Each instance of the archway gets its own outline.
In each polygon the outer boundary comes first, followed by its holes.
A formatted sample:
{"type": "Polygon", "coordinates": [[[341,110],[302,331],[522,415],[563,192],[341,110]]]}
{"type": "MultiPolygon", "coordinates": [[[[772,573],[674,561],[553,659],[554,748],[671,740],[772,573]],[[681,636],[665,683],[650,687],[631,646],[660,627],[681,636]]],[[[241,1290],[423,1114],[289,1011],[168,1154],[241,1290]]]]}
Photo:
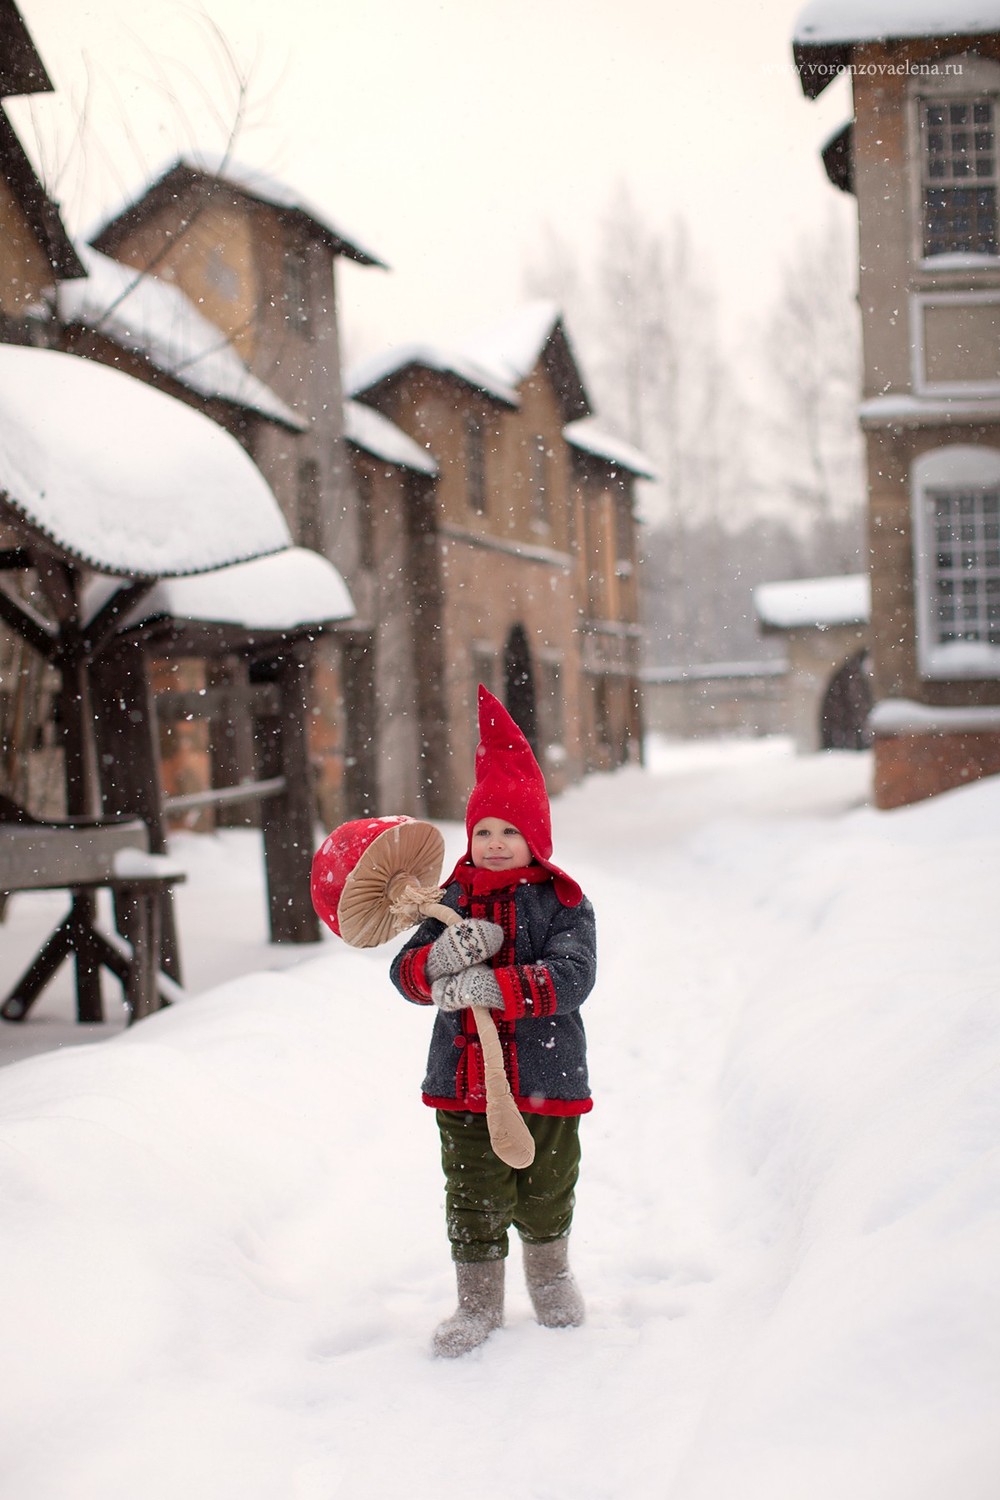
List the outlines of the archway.
{"type": "Polygon", "coordinates": [[[528,642],[523,626],[519,624],[513,627],[506,642],[504,656],[505,701],[507,709],[526,737],[534,753],[538,755],[537,734],[537,712],[534,676],[528,642]]]}
{"type": "Polygon", "coordinates": [[[822,702],[820,721],[820,743],[822,749],[864,750],[870,747],[872,740],[868,719],[873,703],[869,652],[863,649],[850,657],[831,678],[822,702]]]}

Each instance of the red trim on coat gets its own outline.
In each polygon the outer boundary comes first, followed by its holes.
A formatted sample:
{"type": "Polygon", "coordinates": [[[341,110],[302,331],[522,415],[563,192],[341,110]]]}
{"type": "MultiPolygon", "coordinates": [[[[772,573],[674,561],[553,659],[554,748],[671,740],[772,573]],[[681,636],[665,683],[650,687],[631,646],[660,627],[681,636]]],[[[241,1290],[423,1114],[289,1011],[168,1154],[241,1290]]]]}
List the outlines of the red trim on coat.
{"type": "Polygon", "coordinates": [[[431,944],[429,944],[404,954],[400,964],[399,981],[409,999],[420,1004],[433,1004],[431,985],[426,973],[426,966],[431,944]]]}
{"type": "MultiPolygon", "coordinates": [[[[515,1094],[514,1098],[518,1109],[522,1114],[534,1114],[564,1117],[589,1113],[593,1107],[593,1099],[573,1100],[523,1098],[515,1094]]],[[[464,1102],[458,1099],[440,1098],[423,1093],[422,1102],[432,1108],[461,1113],[485,1113],[485,1103],[464,1102]]]]}
{"type": "Polygon", "coordinates": [[[528,965],[508,965],[494,970],[504,1004],[503,1016],[505,1020],[516,1021],[526,1017],[545,1017],[555,1013],[559,1005],[548,969],[542,964],[528,965]]]}

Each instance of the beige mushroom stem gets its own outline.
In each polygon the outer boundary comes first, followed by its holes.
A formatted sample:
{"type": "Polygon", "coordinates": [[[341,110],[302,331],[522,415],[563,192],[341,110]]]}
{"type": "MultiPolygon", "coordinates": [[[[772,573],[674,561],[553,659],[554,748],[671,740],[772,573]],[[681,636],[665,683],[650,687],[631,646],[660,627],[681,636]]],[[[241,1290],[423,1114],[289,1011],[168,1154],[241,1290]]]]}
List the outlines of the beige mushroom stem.
{"type": "MultiPolygon", "coordinates": [[[[535,1154],[534,1140],[514,1100],[505,1071],[502,1050],[494,1018],[488,1007],[470,1007],[479,1035],[483,1056],[486,1096],[486,1115],[491,1145],[495,1154],[510,1167],[521,1169],[531,1164],[535,1154]]],[[[458,913],[433,898],[441,893],[415,889],[409,882],[401,895],[393,900],[394,908],[416,910],[421,917],[433,917],[447,925],[453,925],[462,920],[458,913]]]]}

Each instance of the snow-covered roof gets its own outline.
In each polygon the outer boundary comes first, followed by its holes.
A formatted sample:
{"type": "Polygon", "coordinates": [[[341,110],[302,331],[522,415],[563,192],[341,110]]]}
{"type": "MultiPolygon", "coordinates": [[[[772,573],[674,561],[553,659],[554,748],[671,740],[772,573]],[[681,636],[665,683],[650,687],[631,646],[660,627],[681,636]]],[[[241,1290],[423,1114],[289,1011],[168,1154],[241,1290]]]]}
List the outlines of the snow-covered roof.
{"type": "Polygon", "coordinates": [[[520,404],[517,392],[503,377],[463,354],[454,354],[430,344],[411,343],[393,347],[360,363],[348,372],[346,384],[349,396],[360,396],[410,367],[419,367],[449,375],[507,405],[515,408],[520,404]]]}
{"type": "Polygon", "coordinates": [[[479,364],[495,371],[500,378],[515,387],[530,374],[535,367],[561,315],[557,304],[548,300],[538,299],[524,304],[511,317],[484,334],[463,344],[463,353],[479,364]]]}
{"type": "Polygon", "coordinates": [[[829,577],[773,582],[759,585],[752,591],[755,608],[762,623],[776,629],[791,629],[803,627],[827,628],[832,626],[867,622],[870,617],[870,582],[867,573],[829,577]]]}
{"type": "Polygon", "coordinates": [[[876,41],[928,37],[957,37],[1000,32],[1000,5],[997,0],[810,0],[798,17],[793,34],[793,52],[801,88],[808,98],[816,98],[849,63],[854,44],[876,41]]]}
{"type": "MultiPolygon", "coordinates": [[[[161,616],[180,621],[236,625],[249,631],[272,632],[293,631],[349,618],[355,612],[352,600],[341,574],[326,558],[306,548],[289,548],[281,552],[191,577],[162,579],[122,623],[124,630],[161,616]]],[[[119,585],[106,578],[97,578],[85,590],[84,613],[92,619],[119,585]]]]}
{"type": "Polygon", "coordinates": [[[54,297],[60,322],[69,325],[78,324],[97,331],[122,348],[140,354],[182,384],[208,398],[218,398],[257,411],[298,431],[305,425],[285,403],[249,370],[218,327],[203,316],[179,288],[110,258],[84,245],[77,249],[86,270],[87,277],[60,284],[54,297]]]}
{"type": "Polygon", "coordinates": [[[584,418],[567,425],[562,432],[566,440],[572,447],[603,460],[616,467],[625,469],[641,478],[654,480],[658,477],[649,460],[640,450],[604,431],[593,418],[584,418]]]}
{"type": "Polygon", "coordinates": [[[18,520],[70,558],[106,573],[129,576],[174,576],[201,572],[287,548],[292,540],[268,483],[236,440],[206,416],[146,384],[112,368],[56,351],[0,345],[0,500],[18,520]]]}
{"type": "Polygon", "coordinates": [[[345,404],[345,436],[348,442],[387,463],[432,476],[438,474],[438,466],[433,456],[378,411],[359,402],[348,400],[345,404]]]}
{"type": "Polygon", "coordinates": [[[517,389],[542,361],[546,364],[561,402],[564,420],[581,419],[591,414],[590,401],[583,382],[577,359],[569,340],[558,305],[550,300],[538,299],[526,303],[498,325],[463,344],[461,353],[476,365],[492,371],[497,379],[517,389]]]}
{"type": "Polygon", "coordinates": [[[386,268],[386,262],[294,188],[262,171],[221,154],[198,152],[172,160],[161,167],[152,180],[141,185],[126,196],[114,210],[105,213],[98,227],[88,236],[95,244],[104,239],[117,223],[148,198],[156,196],[168,179],[176,175],[215,178],[252,198],[289,213],[297,214],[310,221],[335,252],[362,264],[386,268]]]}
{"type": "Polygon", "coordinates": [[[794,40],[797,46],[815,46],[923,36],[976,35],[1000,31],[1000,3],[996,0],[811,0],[800,13],[795,25],[794,40]]]}

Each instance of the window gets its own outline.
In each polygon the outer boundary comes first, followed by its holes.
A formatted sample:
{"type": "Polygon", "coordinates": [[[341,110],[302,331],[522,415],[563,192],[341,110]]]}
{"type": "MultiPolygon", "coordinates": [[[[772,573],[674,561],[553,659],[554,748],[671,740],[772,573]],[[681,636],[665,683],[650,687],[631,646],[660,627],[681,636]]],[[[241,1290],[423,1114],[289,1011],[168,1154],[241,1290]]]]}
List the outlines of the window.
{"type": "Polygon", "coordinates": [[[539,706],[542,729],[542,737],[548,762],[561,760],[560,753],[565,741],[565,713],[563,692],[561,660],[554,658],[543,658],[539,664],[539,677],[540,695],[539,706]]]}
{"type": "Polygon", "coordinates": [[[924,261],[952,255],[1000,259],[1000,173],[998,169],[997,130],[1000,119],[1000,63],[971,53],[936,60],[932,67],[916,71],[909,84],[912,102],[913,161],[920,164],[915,173],[916,252],[924,261]]]}
{"type": "Polygon", "coordinates": [[[469,506],[478,515],[486,514],[485,430],[481,419],[475,415],[471,415],[466,418],[464,427],[466,472],[469,506]]]}
{"type": "Polygon", "coordinates": [[[483,643],[474,643],[472,650],[472,672],[473,678],[470,701],[475,701],[476,691],[480,683],[490,691],[496,694],[496,653],[490,645],[483,643]]]}
{"type": "Polygon", "coordinates": [[[283,293],[286,321],[307,337],[311,332],[311,313],[307,253],[306,246],[287,246],[283,260],[284,272],[284,288],[283,293]]]}
{"type": "Polygon", "coordinates": [[[544,438],[537,434],[530,442],[530,476],[532,519],[538,527],[548,529],[550,521],[549,478],[549,452],[544,438]]]}
{"type": "Polygon", "coordinates": [[[997,97],[986,94],[975,98],[920,100],[923,176],[923,253],[927,258],[955,252],[997,256],[1000,252],[998,220],[996,127],[997,97]]]}
{"type": "Polygon", "coordinates": [[[1000,451],[957,445],[923,455],[914,466],[913,502],[919,662],[922,676],[938,678],[1000,677],[1000,451]]]}
{"type": "Polygon", "coordinates": [[[320,479],[318,462],[307,458],[300,462],[298,470],[298,538],[301,546],[318,552],[322,552],[322,533],[320,509],[320,479]]]}
{"type": "Polygon", "coordinates": [[[220,297],[227,301],[235,301],[239,294],[240,288],[238,271],[227,261],[225,246],[217,245],[212,248],[206,263],[206,279],[220,297]]]}

